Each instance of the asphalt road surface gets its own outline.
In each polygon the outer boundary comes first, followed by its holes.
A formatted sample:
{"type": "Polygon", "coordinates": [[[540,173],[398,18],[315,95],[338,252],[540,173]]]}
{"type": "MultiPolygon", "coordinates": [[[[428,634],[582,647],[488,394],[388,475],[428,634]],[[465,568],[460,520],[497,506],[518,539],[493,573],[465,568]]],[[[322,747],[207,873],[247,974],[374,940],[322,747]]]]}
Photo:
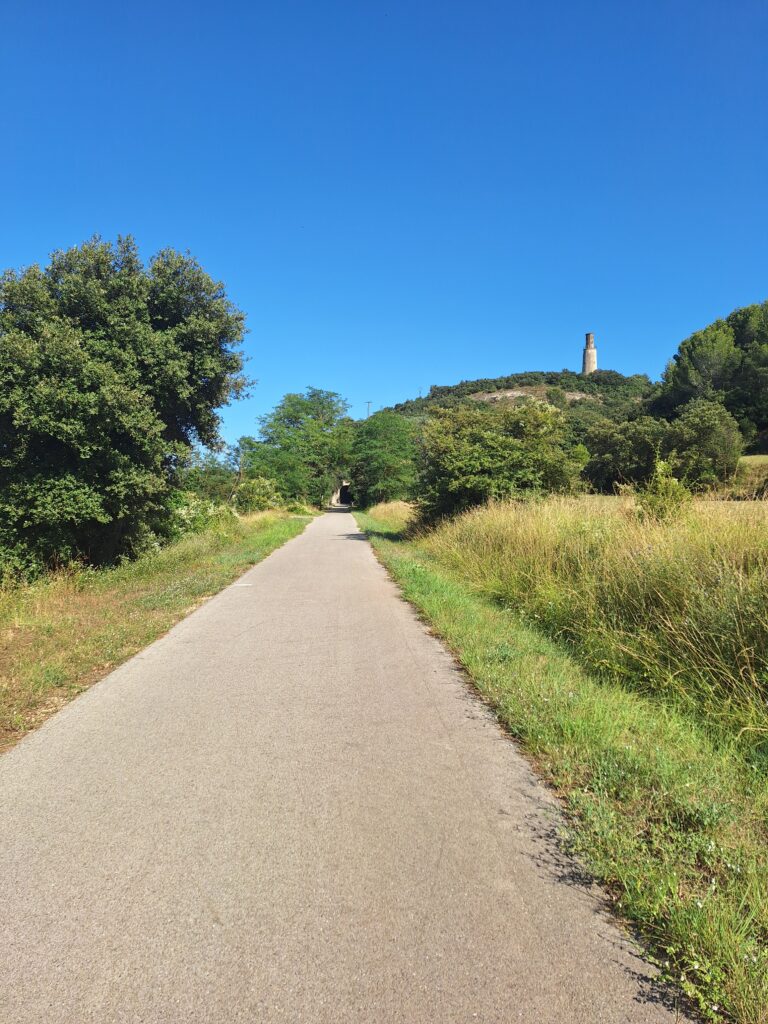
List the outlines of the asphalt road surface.
{"type": "Polygon", "coordinates": [[[312,1024],[515,1022],[546,1024],[672,1022],[675,1018],[631,944],[606,914],[600,896],[556,848],[556,805],[440,646],[402,601],[348,513],[328,513],[0,758],[0,1020],[5,1024],[306,1022],[312,1024]]]}

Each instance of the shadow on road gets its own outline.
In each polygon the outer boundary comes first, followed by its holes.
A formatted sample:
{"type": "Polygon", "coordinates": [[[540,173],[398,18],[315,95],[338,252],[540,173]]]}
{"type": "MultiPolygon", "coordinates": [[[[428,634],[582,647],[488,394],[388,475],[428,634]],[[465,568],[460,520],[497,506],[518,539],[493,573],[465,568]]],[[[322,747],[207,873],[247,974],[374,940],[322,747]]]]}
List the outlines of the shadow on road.
{"type": "MultiPolygon", "coordinates": [[[[596,913],[603,917],[610,930],[616,929],[616,909],[611,905],[606,893],[589,872],[567,848],[567,839],[558,821],[544,827],[541,822],[530,818],[528,825],[537,841],[538,851],[531,858],[538,868],[559,883],[581,891],[591,904],[597,901],[596,913]]],[[[631,978],[638,989],[633,1001],[642,1004],[653,1004],[662,1006],[680,1016],[680,1021],[688,1019],[682,1016],[683,1002],[680,991],[658,974],[653,973],[644,960],[641,952],[645,947],[642,935],[628,923],[624,922],[628,933],[635,942],[631,954],[637,965],[637,969],[629,966],[618,957],[613,962],[631,978]]]]}

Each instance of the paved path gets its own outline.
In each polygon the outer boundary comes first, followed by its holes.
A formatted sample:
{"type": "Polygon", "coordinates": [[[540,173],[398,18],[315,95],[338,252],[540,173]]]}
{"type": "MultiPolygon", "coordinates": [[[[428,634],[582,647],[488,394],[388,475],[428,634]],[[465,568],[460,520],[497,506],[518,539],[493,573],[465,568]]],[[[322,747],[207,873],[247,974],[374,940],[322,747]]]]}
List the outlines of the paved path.
{"type": "Polygon", "coordinates": [[[143,652],[71,704],[0,760],[0,1021],[5,1024],[306,1022],[310,1024],[381,1024],[671,1022],[674,1018],[654,997],[646,970],[550,839],[555,813],[551,800],[437,644],[403,603],[348,514],[327,514],[143,652]]]}

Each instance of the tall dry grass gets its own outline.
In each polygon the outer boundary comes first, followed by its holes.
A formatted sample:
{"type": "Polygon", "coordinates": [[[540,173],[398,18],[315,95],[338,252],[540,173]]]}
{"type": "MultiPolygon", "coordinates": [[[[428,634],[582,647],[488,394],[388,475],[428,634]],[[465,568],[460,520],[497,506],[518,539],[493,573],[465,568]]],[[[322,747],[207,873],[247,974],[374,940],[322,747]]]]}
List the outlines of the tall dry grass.
{"type": "Polygon", "coordinates": [[[404,531],[414,519],[414,507],[406,501],[392,501],[379,503],[366,510],[366,514],[373,521],[385,523],[388,529],[399,531],[404,531]]]}
{"type": "Polygon", "coordinates": [[[640,522],[627,502],[618,499],[554,498],[530,503],[497,503],[468,512],[423,536],[421,546],[480,590],[519,610],[551,635],[570,643],[589,668],[624,678],[631,686],[675,701],[761,746],[768,739],[768,504],[696,502],[686,514],[672,522],[640,522]]]}

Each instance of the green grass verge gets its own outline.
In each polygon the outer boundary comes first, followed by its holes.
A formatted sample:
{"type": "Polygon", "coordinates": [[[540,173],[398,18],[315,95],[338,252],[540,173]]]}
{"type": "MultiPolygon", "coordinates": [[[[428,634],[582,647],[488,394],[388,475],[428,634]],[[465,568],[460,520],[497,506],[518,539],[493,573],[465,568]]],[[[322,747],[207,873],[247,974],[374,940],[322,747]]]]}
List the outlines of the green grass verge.
{"type": "Polygon", "coordinates": [[[655,959],[707,1018],[762,1024],[768,1022],[768,880],[765,844],[768,804],[765,779],[746,763],[735,747],[665,703],[588,674],[564,648],[537,631],[508,609],[474,589],[421,548],[419,540],[403,540],[399,524],[356,513],[378,555],[408,599],[453,652],[543,777],[554,785],[564,800],[570,845],[610,893],[618,912],[638,928],[655,959]]]}
{"type": "Polygon", "coordinates": [[[234,518],[201,533],[190,535],[150,555],[113,569],[68,571],[49,575],[33,584],[0,591],[0,751],[55,712],[62,704],[163,634],[198,605],[304,529],[311,517],[268,512],[244,518],[234,518]]]}

